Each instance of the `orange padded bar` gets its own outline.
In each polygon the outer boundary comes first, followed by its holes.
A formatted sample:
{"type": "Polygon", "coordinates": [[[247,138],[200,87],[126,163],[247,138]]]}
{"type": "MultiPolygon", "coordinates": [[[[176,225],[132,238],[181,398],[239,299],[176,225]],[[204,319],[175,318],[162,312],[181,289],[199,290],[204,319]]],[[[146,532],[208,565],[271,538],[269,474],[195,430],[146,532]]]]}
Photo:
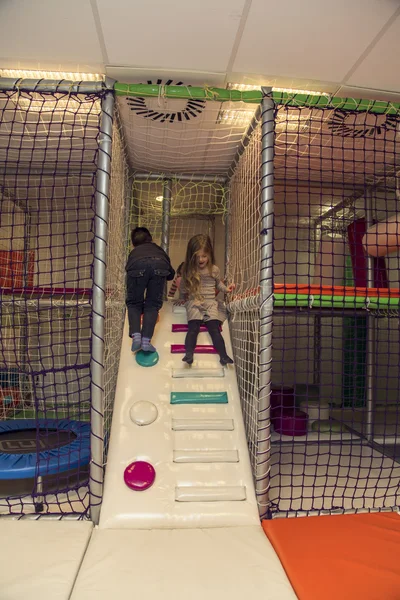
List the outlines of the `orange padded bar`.
{"type": "Polygon", "coordinates": [[[300,600],[400,600],[400,516],[395,513],[376,513],[374,514],[363,514],[276,519],[262,522],[263,528],[279,557],[297,595],[300,600]]]}

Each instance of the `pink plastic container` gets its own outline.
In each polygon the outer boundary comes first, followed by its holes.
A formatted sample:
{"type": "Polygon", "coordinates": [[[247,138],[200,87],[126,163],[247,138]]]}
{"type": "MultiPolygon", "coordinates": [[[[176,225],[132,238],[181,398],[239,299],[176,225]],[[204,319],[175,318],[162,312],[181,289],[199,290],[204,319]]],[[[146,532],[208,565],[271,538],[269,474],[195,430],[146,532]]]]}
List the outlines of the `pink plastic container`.
{"type": "Polygon", "coordinates": [[[285,411],[278,417],[274,421],[274,425],[275,431],[283,435],[294,436],[304,436],[307,434],[308,424],[308,414],[302,411],[294,409],[285,411]]]}
{"type": "Polygon", "coordinates": [[[282,414],[288,410],[292,412],[295,408],[295,397],[294,388],[281,386],[283,387],[274,386],[272,388],[270,400],[271,406],[271,411],[270,415],[272,424],[275,426],[275,420],[283,415],[282,414]]]}

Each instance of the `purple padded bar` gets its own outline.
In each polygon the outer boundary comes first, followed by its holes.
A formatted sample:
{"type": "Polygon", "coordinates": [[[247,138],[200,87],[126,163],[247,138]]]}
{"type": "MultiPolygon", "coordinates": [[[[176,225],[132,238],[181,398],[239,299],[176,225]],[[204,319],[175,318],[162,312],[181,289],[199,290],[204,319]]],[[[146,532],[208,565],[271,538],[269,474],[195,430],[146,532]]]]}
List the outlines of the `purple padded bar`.
{"type": "MultiPolygon", "coordinates": [[[[217,353],[215,349],[212,345],[200,345],[195,347],[195,353],[200,354],[215,354],[217,353]]],[[[186,350],[184,344],[172,344],[171,347],[171,353],[176,354],[184,354],[186,350]]]]}
{"type": "MultiPolygon", "coordinates": [[[[188,330],[188,325],[186,324],[173,324],[172,327],[172,331],[173,333],[182,332],[187,332],[188,330]]],[[[207,329],[205,325],[201,325],[200,328],[200,332],[207,332],[207,329]]]]}

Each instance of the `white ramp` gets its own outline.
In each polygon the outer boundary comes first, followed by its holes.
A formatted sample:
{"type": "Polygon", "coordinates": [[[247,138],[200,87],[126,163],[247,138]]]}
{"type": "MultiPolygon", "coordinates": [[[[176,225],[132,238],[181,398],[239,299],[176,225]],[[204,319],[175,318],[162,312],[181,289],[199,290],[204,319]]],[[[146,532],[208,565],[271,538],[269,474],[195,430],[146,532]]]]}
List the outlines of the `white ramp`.
{"type": "MultiPolygon", "coordinates": [[[[189,600],[240,600],[259,597],[265,600],[295,600],[295,595],[278,558],[260,527],[234,368],[221,369],[217,355],[196,355],[193,367],[184,366],[181,354],[171,354],[171,344],[183,344],[185,332],[172,333],[172,325],[186,323],[185,310],[173,310],[171,305],[164,305],[154,339],[161,359],[156,366],[146,368],[138,366],[131,352],[126,326],[118,379],[100,522],[93,535],[70,600],[108,600],[112,598],[132,598],[189,600]],[[155,469],[155,482],[146,491],[133,491],[124,484],[124,470],[131,462],[139,460],[148,461],[155,469]],[[206,403],[193,403],[194,394],[208,394],[206,403]],[[171,400],[185,401],[189,404],[172,404],[171,400]]],[[[210,344],[207,333],[200,333],[198,345],[210,344]]],[[[229,354],[231,350],[228,330],[225,326],[224,335],[229,354]]]]}
{"type": "MultiPolygon", "coordinates": [[[[121,355],[105,481],[105,488],[99,528],[125,528],[132,529],[243,526],[259,523],[251,471],[234,367],[221,368],[217,354],[206,355],[196,354],[194,365],[188,368],[182,361],[183,354],[171,354],[171,344],[183,344],[186,333],[172,333],[172,324],[186,324],[186,309],[166,303],[161,312],[154,339],[161,358],[156,366],[146,368],[138,366],[132,353],[126,327],[121,355]],[[155,484],[146,491],[134,492],[124,484],[124,469],[135,460],[143,460],[153,464],[156,474],[155,484]],[[171,395],[176,392],[203,393],[227,394],[227,404],[171,404],[171,395]],[[141,409],[147,414],[144,402],[150,402],[157,413],[155,421],[148,425],[139,426],[131,418],[140,419],[141,409]]],[[[211,344],[208,333],[199,333],[198,346],[211,344]]],[[[224,325],[224,335],[228,351],[232,352],[227,324],[224,325]]]]}

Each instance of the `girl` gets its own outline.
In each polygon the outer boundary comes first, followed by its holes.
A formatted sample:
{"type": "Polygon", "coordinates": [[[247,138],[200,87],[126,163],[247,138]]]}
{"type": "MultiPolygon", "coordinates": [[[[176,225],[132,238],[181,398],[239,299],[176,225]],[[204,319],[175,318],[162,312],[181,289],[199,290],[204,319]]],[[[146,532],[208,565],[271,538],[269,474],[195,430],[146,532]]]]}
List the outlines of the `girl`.
{"type": "Polygon", "coordinates": [[[224,285],[220,278],[220,273],[218,268],[215,264],[214,254],[211,241],[208,235],[199,234],[191,238],[188,244],[185,261],[183,266],[181,286],[187,300],[186,305],[188,320],[188,331],[185,341],[185,348],[186,352],[183,361],[190,365],[193,363],[193,356],[201,324],[204,322],[211,337],[214,346],[220,356],[221,365],[233,364],[233,360],[227,355],[225,344],[220,331],[221,322],[225,319],[224,311],[216,299],[216,290],[226,293],[230,292],[236,287],[232,284],[228,287],[224,285]]]}
{"type": "Polygon", "coordinates": [[[173,298],[174,298],[177,291],[179,292],[181,283],[182,275],[183,261],[178,267],[176,271],[176,275],[172,283],[168,293],[168,298],[172,299],[173,298]]]}

